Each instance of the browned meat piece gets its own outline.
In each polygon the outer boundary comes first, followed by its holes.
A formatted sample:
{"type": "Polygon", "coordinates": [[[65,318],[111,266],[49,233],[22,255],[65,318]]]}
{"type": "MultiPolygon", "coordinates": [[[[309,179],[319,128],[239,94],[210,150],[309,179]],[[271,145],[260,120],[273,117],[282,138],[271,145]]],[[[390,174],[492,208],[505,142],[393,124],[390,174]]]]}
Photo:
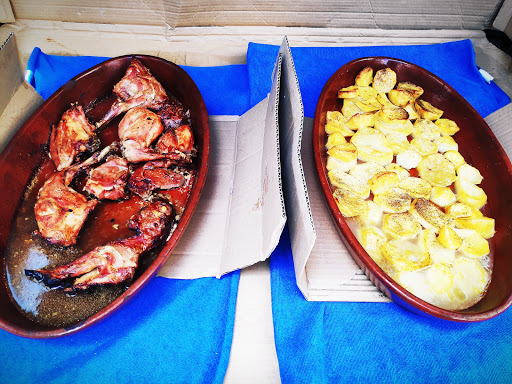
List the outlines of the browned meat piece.
{"type": "Polygon", "coordinates": [[[91,170],[85,186],[86,191],[101,200],[107,199],[112,200],[122,199],[126,197],[125,187],[129,176],[128,162],[124,159],[117,156],[112,156],[103,164],[96,168],[91,170]]]}
{"type": "Polygon", "coordinates": [[[169,99],[165,90],[162,86],[151,74],[149,70],[138,60],[134,58],[128,68],[124,76],[114,87],[113,91],[118,97],[107,113],[96,125],[100,127],[122,113],[134,107],[142,107],[157,110],[168,104],[169,99]]]}
{"type": "Polygon", "coordinates": [[[181,187],[185,183],[186,179],[183,175],[167,168],[171,162],[167,160],[165,161],[157,161],[149,162],[136,169],[130,177],[128,184],[128,188],[133,192],[137,194],[145,200],[149,199],[153,191],[158,189],[163,190],[167,190],[181,187]]]}
{"type": "Polygon", "coordinates": [[[89,213],[94,209],[98,202],[96,199],[89,200],[84,196],[68,186],[73,180],[79,171],[86,168],[99,161],[102,157],[106,155],[111,148],[107,147],[101,153],[97,153],[82,163],[73,165],[72,167],[54,174],[46,181],[39,191],[36,203],[34,207],[37,224],[39,229],[38,234],[45,238],[50,243],[61,246],[69,246],[75,244],[79,233],[89,213]]]}
{"type": "Polygon", "coordinates": [[[32,270],[24,270],[26,275],[44,283],[48,286],[56,288],[62,288],[66,291],[84,290],[96,285],[117,284],[132,279],[138,264],[139,256],[146,251],[157,245],[163,238],[172,219],[173,209],[169,203],[161,201],[156,201],[143,208],[128,221],[128,228],[138,231],[135,236],[125,239],[114,241],[98,247],[69,264],[63,265],[48,269],[32,270]]]}
{"type": "Polygon", "coordinates": [[[159,117],[148,109],[136,107],[127,112],[119,124],[118,129],[118,134],[121,141],[123,156],[130,162],[137,162],[155,160],[164,158],[166,156],[149,147],[163,131],[163,126],[159,117]]]}
{"type": "Polygon", "coordinates": [[[182,125],[188,124],[190,116],[189,111],[184,109],[180,102],[176,98],[171,95],[169,103],[164,106],[156,112],[161,119],[163,124],[167,130],[176,128],[182,125]]]}
{"type": "Polygon", "coordinates": [[[95,127],[89,123],[81,106],[75,105],[64,113],[58,125],[52,127],[49,150],[50,156],[54,162],[58,171],[60,171],[72,165],[78,155],[86,151],[93,152],[99,148],[100,142],[95,133],[95,127]]]}
{"type": "Polygon", "coordinates": [[[158,152],[166,155],[166,158],[173,160],[177,163],[190,163],[196,154],[196,150],[194,146],[194,139],[192,131],[189,125],[183,125],[175,129],[165,133],[160,137],[155,147],[158,152]]]}

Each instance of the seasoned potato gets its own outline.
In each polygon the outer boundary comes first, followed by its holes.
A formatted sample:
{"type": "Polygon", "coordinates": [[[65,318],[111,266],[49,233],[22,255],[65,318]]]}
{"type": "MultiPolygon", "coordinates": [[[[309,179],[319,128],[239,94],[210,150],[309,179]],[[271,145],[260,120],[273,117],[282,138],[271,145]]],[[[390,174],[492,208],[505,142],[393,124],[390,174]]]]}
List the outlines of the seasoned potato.
{"type": "Polygon", "coordinates": [[[374,162],[368,161],[370,162],[361,163],[357,164],[351,169],[349,173],[362,181],[366,183],[376,174],[385,170],[383,166],[374,162]]]}
{"type": "Polygon", "coordinates": [[[399,153],[396,157],[396,163],[402,167],[408,170],[413,169],[411,168],[416,168],[421,161],[422,160],[422,156],[416,151],[412,149],[410,149],[399,153]]]}
{"type": "Polygon", "coordinates": [[[476,184],[480,184],[483,179],[483,178],[479,171],[474,167],[468,164],[463,164],[456,167],[456,171],[458,176],[463,179],[466,180],[471,183],[476,184]]]}
{"type": "Polygon", "coordinates": [[[383,212],[381,207],[372,200],[366,200],[367,202],[368,210],[357,216],[356,219],[358,223],[362,228],[380,225],[382,221],[383,216],[383,212]]]}
{"type": "Polygon", "coordinates": [[[455,223],[458,228],[467,229],[472,229],[479,233],[483,238],[488,239],[494,236],[495,230],[495,220],[491,218],[483,217],[477,218],[459,218],[455,219],[455,223]]]}
{"type": "Polygon", "coordinates": [[[438,150],[440,153],[444,153],[448,151],[458,151],[458,145],[455,141],[451,136],[443,136],[434,140],[434,142],[437,146],[438,150]]]}
{"type": "Polygon", "coordinates": [[[393,158],[393,152],[385,136],[378,130],[371,128],[364,128],[357,131],[357,132],[351,139],[351,143],[357,147],[357,157],[362,161],[372,161],[384,166],[392,162],[393,158]]]}
{"type": "Polygon", "coordinates": [[[328,177],[332,185],[337,186],[335,187],[346,189],[357,194],[365,199],[369,197],[370,193],[370,186],[357,178],[345,172],[336,169],[328,172],[328,177]]]}
{"type": "Polygon", "coordinates": [[[396,240],[390,240],[382,245],[381,251],[383,256],[384,256],[389,264],[393,266],[396,271],[412,271],[427,267],[431,262],[428,252],[422,251],[417,247],[413,245],[408,241],[396,240]]]}
{"type": "Polygon", "coordinates": [[[358,96],[365,101],[368,101],[373,100],[377,101],[378,92],[373,88],[369,86],[359,86],[358,89],[358,96]]]}
{"type": "Polygon", "coordinates": [[[463,157],[458,151],[459,150],[448,150],[443,154],[446,159],[447,159],[456,167],[462,164],[466,163],[463,157]]]}
{"type": "Polygon", "coordinates": [[[433,142],[429,140],[422,138],[415,138],[410,141],[411,146],[411,149],[419,153],[422,157],[437,153],[438,151],[437,145],[433,142]]]}
{"type": "Polygon", "coordinates": [[[459,248],[463,244],[463,239],[456,233],[454,229],[446,225],[441,227],[439,231],[439,236],[438,234],[437,240],[441,245],[448,249],[455,250],[459,248]]]}
{"type": "Polygon", "coordinates": [[[408,102],[403,108],[408,112],[409,118],[410,121],[416,120],[420,117],[415,108],[414,103],[415,102],[408,102]]]}
{"type": "Polygon", "coordinates": [[[357,148],[352,144],[347,142],[342,144],[336,145],[329,149],[327,152],[329,156],[328,157],[326,167],[329,171],[334,169],[338,169],[342,171],[348,171],[352,168],[357,164],[357,148]]]}
{"type": "Polygon", "coordinates": [[[368,66],[363,69],[363,70],[359,72],[355,79],[355,84],[359,86],[368,86],[372,83],[373,79],[373,68],[372,68],[368,66]]]}
{"type": "Polygon", "coordinates": [[[386,136],[394,155],[397,155],[402,152],[406,150],[410,149],[411,146],[409,141],[408,140],[407,135],[404,134],[399,132],[392,132],[386,135],[386,136]]]}
{"type": "Polygon", "coordinates": [[[348,99],[352,99],[357,97],[358,95],[358,87],[356,86],[348,86],[350,87],[346,87],[339,90],[337,96],[339,98],[348,99]]]}
{"type": "Polygon", "coordinates": [[[450,217],[455,218],[476,218],[483,217],[483,214],[477,209],[471,205],[465,203],[457,202],[446,207],[444,212],[450,216],[450,217]]]}
{"type": "Polygon", "coordinates": [[[396,173],[398,177],[399,181],[404,179],[410,176],[410,174],[407,170],[395,163],[390,163],[392,164],[388,164],[385,168],[387,171],[391,171],[396,173]]]}
{"type": "Polygon", "coordinates": [[[444,187],[434,186],[431,191],[430,200],[437,205],[441,207],[445,207],[450,205],[456,203],[456,197],[452,190],[448,187],[444,187]]]}
{"type": "Polygon", "coordinates": [[[372,127],[374,126],[375,120],[375,112],[368,112],[366,113],[357,113],[355,114],[349,119],[347,123],[347,127],[353,130],[357,130],[361,128],[372,127]]]}
{"type": "Polygon", "coordinates": [[[357,100],[356,102],[356,106],[365,112],[374,112],[378,111],[382,107],[380,103],[375,99],[371,99],[367,100],[357,100]]]}
{"type": "Polygon", "coordinates": [[[483,294],[489,281],[488,272],[483,268],[481,264],[476,261],[465,258],[458,258],[453,265],[453,273],[454,279],[453,283],[454,287],[454,291],[459,301],[463,301],[471,297],[468,293],[472,293],[477,296],[483,294]]]}
{"type": "Polygon", "coordinates": [[[421,138],[432,141],[440,137],[441,136],[441,132],[438,126],[429,120],[423,119],[417,119],[414,124],[412,133],[412,137],[416,139],[417,138],[421,138]]]}
{"type": "Polygon", "coordinates": [[[332,132],[328,137],[326,144],[326,149],[328,150],[334,146],[346,143],[346,141],[345,137],[342,132],[332,132]]]}
{"type": "Polygon", "coordinates": [[[423,88],[410,82],[401,82],[397,84],[397,89],[399,90],[403,90],[408,92],[413,95],[414,100],[420,97],[423,93],[424,92],[423,88]]]}
{"type": "Polygon", "coordinates": [[[417,166],[417,170],[421,178],[429,182],[432,186],[445,187],[449,186],[456,180],[456,172],[455,168],[451,162],[447,160],[444,156],[438,153],[434,153],[424,157],[422,159],[417,166]]]}
{"type": "Polygon", "coordinates": [[[355,193],[348,190],[341,188],[337,188],[333,194],[338,207],[343,216],[348,217],[352,217],[364,214],[368,209],[368,202],[359,195],[355,193]]]}
{"type": "Polygon", "coordinates": [[[361,100],[353,99],[344,99],[343,102],[342,110],[341,111],[343,115],[347,120],[351,118],[354,115],[358,113],[364,113],[365,111],[358,107],[357,102],[361,100]]]}
{"type": "Polygon", "coordinates": [[[336,132],[340,132],[344,136],[351,136],[355,133],[347,127],[346,124],[347,119],[345,117],[341,112],[337,111],[327,111],[326,117],[325,132],[330,135],[336,132]]]}
{"type": "Polygon", "coordinates": [[[424,229],[419,236],[419,241],[425,251],[427,251],[431,259],[435,263],[442,263],[447,264],[452,263],[455,258],[455,254],[454,250],[446,248],[439,243],[436,237],[436,232],[432,229],[424,229]]]}
{"type": "Polygon", "coordinates": [[[418,99],[415,103],[415,107],[417,112],[421,118],[430,120],[434,121],[438,119],[442,116],[443,112],[443,111],[435,107],[431,104],[428,102],[424,100],[418,99]]]}
{"type": "Polygon", "coordinates": [[[450,220],[443,212],[432,203],[428,200],[424,198],[419,198],[414,200],[409,211],[409,212],[424,228],[431,229],[438,233],[440,228],[444,226],[449,224],[450,220]]]}
{"type": "Polygon", "coordinates": [[[422,198],[429,199],[430,197],[432,187],[428,182],[420,178],[416,177],[409,177],[404,179],[399,182],[398,187],[402,189],[408,193],[411,197],[416,198],[422,198]]]}
{"type": "Polygon", "coordinates": [[[408,211],[403,213],[396,213],[385,214],[383,220],[383,231],[389,235],[393,238],[398,239],[405,239],[414,238],[422,229],[420,224],[408,211]]]}
{"type": "Polygon", "coordinates": [[[375,121],[375,129],[377,129],[386,135],[394,133],[399,133],[407,136],[411,134],[413,129],[413,125],[410,120],[397,120],[386,122],[377,114],[375,121]]]}
{"type": "Polygon", "coordinates": [[[374,196],[374,201],[381,207],[384,212],[391,213],[397,213],[406,212],[410,209],[412,198],[407,192],[402,189],[398,188],[391,188],[382,193],[374,196]]]}
{"type": "Polygon", "coordinates": [[[376,89],[380,93],[387,93],[393,89],[396,84],[397,80],[396,73],[392,69],[388,68],[384,68],[376,72],[373,80],[372,87],[376,89]]]}
{"type": "Polygon", "coordinates": [[[393,90],[389,91],[388,96],[389,100],[395,105],[401,107],[405,107],[408,103],[413,102],[414,102],[415,98],[414,97],[410,92],[403,90],[395,89],[391,89],[393,90]]]}
{"type": "Polygon", "coordinates": [[[480,209],[484,206],[487,201],[487,196],[483,190],[483,189],[472,183],[464,179],[458,177],[455,181],[455,189],[457,197],[460,202],[466,203],[473,206],[478,209],[480,209]]]}
{"type": "Polygon", "coordinates": [[[456,123],[452,120],[445,118],[440,118],[435,121],[435,124],[440,128],[441,134],[441,135],[446,136],[452,136],[460,130],[460,129],[456,123]]]}
{"type": "Polygon", "coordinates": [[[396,186],[399,180],[398,175],[394,172],[389,171],[385,171],[377,174],[371,178],[368,182],[369,188],[370,186],[371,191],[374,195],[383,193],[389,189],[396,186]]]}
{"type": "Polygon", "coordinates": [[[409,114],[407,112],[404,108],[390,107],[383,107],[380,112],[379,116],[385,123],[396,122],[401,122],[405,123],[408,118],[409,118],[409,114]]]}

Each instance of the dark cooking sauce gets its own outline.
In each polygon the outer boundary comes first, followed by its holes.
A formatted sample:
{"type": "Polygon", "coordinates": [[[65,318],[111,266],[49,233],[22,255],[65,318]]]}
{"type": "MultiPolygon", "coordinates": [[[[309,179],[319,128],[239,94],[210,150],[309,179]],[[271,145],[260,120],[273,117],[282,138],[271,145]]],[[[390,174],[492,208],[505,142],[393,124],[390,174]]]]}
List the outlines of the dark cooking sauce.
{"type": "MultiPolygon", "coordinates": [[[[90,214],[81,231],[76,245],[66,248],[54,246],[33,233],[38,229],[35,218],[34,207],[38,191],[51,174],[55,173],[55,165],[47,157],[29,184],[13,222],[12,229],[5,254],[6,272],[11,298],[18,309],[31,320],[40,324],[51,327],[69,326],[87,318],[111,303],[127,289],[129,282],[115,286],[107,286],[95,287],[88,291],[70,295],[62,291],[49,288],[25,276],[24,269],[35,269],[48,268],[71,262],[98,246],[103,245],[111,241],[136,235],[126,225],[129,218],[146,203],[132,193],[127,201],[101,201],[90,214]]],[[[173,205],[175,212],[175,224],[179,220],[186,206],[194,181],[196,171],[194,163],[184,168],[176,168],[187,176],[186,184],[178,189],[158,192],[159,196],[166,199],[173,205]]],[[[166,240],[164,239],[161,245],[141,255],[134,279],[138,278],[149,265],[156,259],[166,240]]],[[[104,146],[117,138],[117,124],[110,124],[108,128],[99,135],[104,146]]],[[[83,179],[70,185],[79,192],[83,193],[83,179]]],[[[113,123],[120,121],[116,119],[113,123]]],[[[171,230],[175,227],[173,223],[171,230]]]]}

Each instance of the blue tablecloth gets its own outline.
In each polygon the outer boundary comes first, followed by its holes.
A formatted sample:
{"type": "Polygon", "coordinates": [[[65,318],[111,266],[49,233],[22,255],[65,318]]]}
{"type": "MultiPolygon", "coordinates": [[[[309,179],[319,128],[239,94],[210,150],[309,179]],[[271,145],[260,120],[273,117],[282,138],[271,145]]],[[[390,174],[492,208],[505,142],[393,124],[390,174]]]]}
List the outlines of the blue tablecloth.
{"type": "MultiPolygon", "coordinates": [[[[219,278],[206,278],[194,280],[173,280],[160,277],[154,278],[132,299],[113,315],[101,322],[75,334],[56,339],[42,340],[25,339],[0,330],[0,383],[142,383],[222,383],[227,369],[232,339],[239,275],[238,271],[219,278]]],[[[210,114],[241,114],[247,110],[249,101],[247,69],[245,65],[201,68],[184,67],[199,87],[210,114]]],[[[106,59],[95,57],[64,57],[45,55],[36,47],[28,63],[27,79],[45,99],[70,78],[106,59]]]]}
{"type": "MultiPolygon", "coordinates": [[[[415,315],[392,303],[342,303],[306,302],[297,287],[288,237],[286,231],[271,258],[271,288],[275,338],[282,383],[512,383],[512,311],[508,310],[496,318],[480,323],[462,324],[415,315]]],[[[424,46],[409,46],[334,48],[291,48],[307,117],[314,117],[317,100],[326,81],[340,66],[356,58],[370,56],[385,56],[399,58],[422,66],[446,81],[468,100],[481,115],[486,116],[511,101],[494,83],[486,84],[475,66],[473,46],[469,40],[450,43],[424,46]]],[[[269,92],[272,71],[278,47],[250,43],[247,55],[251,93],[251,105],[255,104],[269,92]]]]}

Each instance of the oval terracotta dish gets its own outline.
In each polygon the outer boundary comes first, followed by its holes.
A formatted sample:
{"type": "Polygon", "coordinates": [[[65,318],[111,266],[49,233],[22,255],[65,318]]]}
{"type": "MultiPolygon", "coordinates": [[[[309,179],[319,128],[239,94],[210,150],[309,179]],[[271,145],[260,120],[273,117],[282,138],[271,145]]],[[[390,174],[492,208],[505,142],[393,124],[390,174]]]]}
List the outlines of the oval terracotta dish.
{"type": "Polygon", "coordinates": [[[414,312],[424,313],[443,319],[465,322],[481,321],[494,317],[508,308],[512,302],[512,259],[509,254],[512,247],[512,231],[510,231],[510,222],[512,215],[512,164],[489,127],[484,120],[467,101],[445,82],[425,69],[410,63],[392,58],[378,57],[356,59],[341,67],[325,84],[317,105],[314,123],[313,142],[316,165],[324,195],[332,217],[345,245],[357,263],[372,282],[393,301],[414,312]],[[423,99],[444,110],[443,117],[454,120],[461,129],[454,137],[459,145],[459,151],[469,163],[479,169],[484,179],[481,185],[488,197],[488,201],[484,208],[484,215],[495,218],[496,226],[496,233],[490,244],[493,265],[492,280],[483,299],[471,308],[458,312],[441,309],[426,302],[409,293],[392,279],[377,265],[360,244],[346,223],[335,202],[327,176],[326,164],[327,156],[325,147],[326,137],[324,129],[327,110],[341,110],[341,101],[337,99],[337,92],[340,88],[353,85],[356,75],[366,66],[372,67],[375,71],[387,67],[397,72],[398,82],[408,81],[421,86],[424,90],[423,99]]]}
{"type": "MultiPolygon", "coordinates": [[[[200,197],[206,178],[209,155],[209,127],[207,110],[201,95],[195,83],[183,69],[172,63],[156,57],[141,55],[128,55],[108,60],[82,73],[69,81],[44,102],[22,127],[8,144],[0,156],[0,179],[3,190],[0,202],[0,300],[0,328],[17,335],[33,338],[49,338],[69,334],[85,328],[108,316],[142,288],[156,273],[159,268],[169,257],[189,222],[200,197]],[[30,320],[19,312],[9,297],[9,288],[7,283],[5,254],[14,220],[28,184],[37,171],[48,158],[45,146],[48,142],[50,126],[58,122],[63,112],[73,103],[78,103],[83,106],[90,121],[98,121],[107,112],[114,99],[112,92],[113,87],[123,76],[132,59],[136,58],[150,70],[152,74],[166,90],[176,97],[190,113],[191,126],[194,133],[198,156],[194,160],[194,175],[190,187],[190,193],[183,204],[183,213],[170,235],[150,262],[140,262],[135,278],[121,295],[105,307],[82,321],[65,327],[51,327],[38,324],[30,320]]],[[[117,124],[120,117],[111,123],[117,124]]]]}

